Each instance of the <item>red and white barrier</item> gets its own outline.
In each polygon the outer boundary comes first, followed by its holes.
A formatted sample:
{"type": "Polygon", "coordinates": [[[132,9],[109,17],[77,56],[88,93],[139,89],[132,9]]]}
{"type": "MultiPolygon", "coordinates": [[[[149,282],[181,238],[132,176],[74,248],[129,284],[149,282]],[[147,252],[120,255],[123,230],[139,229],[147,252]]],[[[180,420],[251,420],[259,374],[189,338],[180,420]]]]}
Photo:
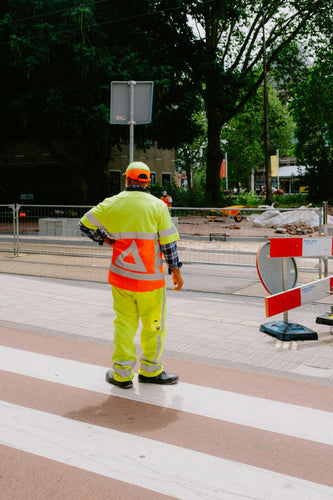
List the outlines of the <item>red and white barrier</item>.
{"type": "Polygon", "coordinates": [[[315,239],[309,238],[305,239],[300,237],[291,238],[270,238],[270,257],[321,257],[333,255],[333,238],[326,237],[315,239]]]}
{"type": "Polygon", "coordinates": [[[269,317],[303,305],[325,296],[332,292],[333,286],[333,276],[332,276],[297,287],[271,296],[265,297],[266,316],[269,317]]]}

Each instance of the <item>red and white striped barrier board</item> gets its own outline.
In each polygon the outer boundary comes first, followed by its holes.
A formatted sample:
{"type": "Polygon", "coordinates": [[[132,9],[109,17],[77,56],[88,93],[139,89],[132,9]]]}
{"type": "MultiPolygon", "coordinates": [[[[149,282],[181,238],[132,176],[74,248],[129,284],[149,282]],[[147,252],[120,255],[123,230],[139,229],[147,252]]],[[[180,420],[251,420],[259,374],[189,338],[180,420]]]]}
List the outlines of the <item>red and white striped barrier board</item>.
{"type": "Polygon", "coordinates": [[[333,255],[333,238],[324,237],[316,239],[296,237],[297,238],[270,238],[270,257],[320,257],[333,255]]]}
{"type": "Polygon", "coordinates": [[[333,285],[333,276],[332,276],[316,281],[314,281],[304,285],[266,297],[265,299],[266,315],[267,317],[275,315],[311,302],[319,298],[323,298],[327,294],[332,293],[333,285]]]}

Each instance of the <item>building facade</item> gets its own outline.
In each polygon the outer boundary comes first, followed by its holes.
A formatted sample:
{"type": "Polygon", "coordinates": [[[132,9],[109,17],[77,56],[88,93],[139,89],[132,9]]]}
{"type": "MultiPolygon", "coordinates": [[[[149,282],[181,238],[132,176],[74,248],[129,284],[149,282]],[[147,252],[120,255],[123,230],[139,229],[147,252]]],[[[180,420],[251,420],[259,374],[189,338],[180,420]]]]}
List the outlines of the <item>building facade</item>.
{"type": "MultiPolygon", "coordinates": [[[[22,203],[48,204],[52,203],[79,204],[85,201],[85,193],[89,190],[89,186],[81,173],[80,169],[72,168],[68,164],[54,157],[48,150],[35,143],[23,143],[16,145],[12,152],[5,153],[0,156],[0,204],[17,202],[22,203]]],[[[169,184],[175,177],[175,154],[173,150],[163,150],[156,148],[153,143],[145,152],[134,148],[134,160],[145,162],[151,169],[152,183],[157,183],[163,186],[169,184]]],[[[111,151],[110,160],[105,169],[106,192],[111,195],[123,190],[125,186],[125,172],[129,162],[129,145],[124,145],[120,151],[116,148],[111,151]]]]}
{"type": "MultiPolygon", "coordinates": [[[[134,161],[141,161],[147,164],[151,171],[151,180],[152,184],[160,184],[161,186],[165,186],[175,179],[175,154],[174,150],[159,149],[153,145],[144,151],[134,148],[134,161]]],[[[124,145],[121,151],[114,149],[111,153],[111,158],[106,170],[109,184],[110,193],[113,194],[123,190],[125,186],[125,178],[124,174],[129,163],[129,145],[124,145]]]]}

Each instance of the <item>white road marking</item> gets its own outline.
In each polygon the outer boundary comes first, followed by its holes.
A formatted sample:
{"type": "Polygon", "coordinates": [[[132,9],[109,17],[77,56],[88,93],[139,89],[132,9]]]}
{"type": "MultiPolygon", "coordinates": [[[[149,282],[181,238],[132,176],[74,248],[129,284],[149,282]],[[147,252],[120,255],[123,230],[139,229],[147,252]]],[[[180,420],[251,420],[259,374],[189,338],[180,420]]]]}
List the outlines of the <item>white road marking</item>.
{"type": "Polygon", "coordinates": [[[288,500],[311,499],[317,500],[332,499],[333,489],[322,485],[270,471],[152,440],[54,415],[5,402],[0,402],[0,410],[2,422],[0,429],[0,439],[2,444],[8,446],[76,467],[181,499],[221,499],[225,500],[239,498],[275,499],[288,498],[288,500]]]}
{"type": "Polygon", "coordinates": [[[184,383],[179,383],[173,386],[160,386],[135,383],[134,390],[125,390],[109,385],[105,382],[105,373],[108,368],[89,364],[6,347],[0,347],[0,369],[23,375],[105,394],[115,394],[119,397],[156,405],[242,425],[326,444],[333,445],[333,414],[329,412],[221,390],[184,383]]]}

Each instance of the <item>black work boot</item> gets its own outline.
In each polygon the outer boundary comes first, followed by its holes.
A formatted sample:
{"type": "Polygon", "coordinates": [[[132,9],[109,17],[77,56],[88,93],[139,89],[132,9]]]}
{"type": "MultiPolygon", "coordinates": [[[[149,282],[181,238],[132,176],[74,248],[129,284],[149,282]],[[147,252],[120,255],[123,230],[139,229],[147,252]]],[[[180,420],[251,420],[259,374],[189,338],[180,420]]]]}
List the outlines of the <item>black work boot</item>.
{"type": "Polygon", "coordinates": [[[133,384],[132,380],[126,381],[118,381],[114,379],[113,370],[108,370],[106,374],[106,381],[109,383],[119,387],[125,389],[133,388],[133,384]]]}
{"type": "Polygon", "coordinates": [[[163,385],[171,385],[177,383],[178,379],[179,379],[178,375],[174,374],[170,374],[163,371],[160,374],[154,377],[149,377],[139,374],[138,378],[139,382],[144,383],[149,383],[163,385]]]}

